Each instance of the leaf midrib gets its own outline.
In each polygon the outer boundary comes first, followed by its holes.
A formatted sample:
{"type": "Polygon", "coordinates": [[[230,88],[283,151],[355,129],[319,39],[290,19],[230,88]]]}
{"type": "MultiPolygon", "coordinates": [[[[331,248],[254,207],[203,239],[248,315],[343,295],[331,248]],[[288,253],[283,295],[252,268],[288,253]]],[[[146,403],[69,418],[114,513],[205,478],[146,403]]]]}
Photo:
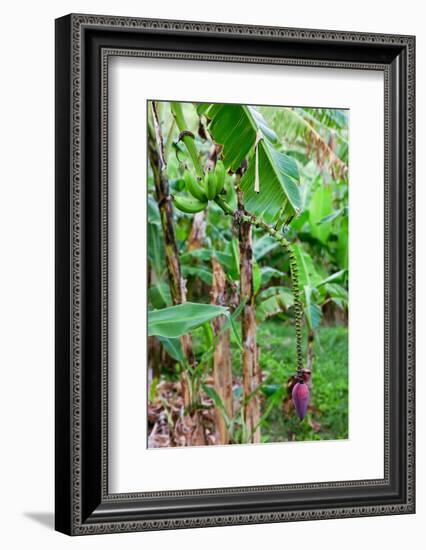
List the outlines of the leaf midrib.
{"type": "MultiPolygon", "coordinates": [[[[299,206],[294,204],[290,197],[287,193],[285,189],[282,188],[282,182],[280,174],[276,169],[277,168],[275,162],[272,158],[269,148],[265,145],[264,140],[268,140],[272,147],[273,145],[269,139],[265,136],[261,128],[257,124],[252,115],[248,107],[244,105],[242,107],[247,116],[252,127],[255,133],[255,139],[251,147],[255,144],[257,131],[260,131],[262,134],[262,139],[258,142],[258,147],[262,147],[262,149],[266,156],[277,180],[280,182],[280,186],[287,200],[292,206],[296,210],[299,206]]],[[[297,184],[297,180],[288,174],[286,176],[297,184]]]]}

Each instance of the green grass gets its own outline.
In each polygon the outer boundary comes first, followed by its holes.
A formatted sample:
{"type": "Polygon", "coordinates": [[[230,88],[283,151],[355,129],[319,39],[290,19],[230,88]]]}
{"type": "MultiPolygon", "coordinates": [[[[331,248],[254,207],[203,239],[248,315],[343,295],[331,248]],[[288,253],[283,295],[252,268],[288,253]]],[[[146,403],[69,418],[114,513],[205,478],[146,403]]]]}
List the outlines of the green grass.
{"type": "MultiPolygon", "coordinates": [[[[322,327],[318,330],[318,335],[314,343],[314,360],[312,372],[311,405],[309,412],[303,421],[299,420],[293,409],[289,407],[286,386],[288,378],[295,373],[295,342],[294,327],[278,320],[269,320],[258,326],[258,343],[260,347],[260,365],[266,377],[265,383],[270,390],[268,398],[264,398],[262,409],[263,415],[270,400],[274,398],[274,406],[261,424],[262,442],[345,439],[348,437],[348,335],[347,328],[342,326],[322,327]],[[276,397],[271,397],[270,392],[276,390],[276,397]]],[[[240,351],[233,346],[233,369],[235,373],[240,363],[240,351]]]]}
{"type": "MultiPolygon", "coordinates": [[[[338,325],[319,328],[314,344],[314,360],[312,372],[311,405],[304,420],[300,421],[293,408],[287,390],[287,380],[296,373],[295,334],[294,325],[287,320],[276,317],[260,323],[257,330],[260,364],[264,378],[263,390],[261,394],[261,414],[265,416],[261,424],[261,437],[263,442],[326,440],[348,439],[348,327],[338,325]]],[[[241,351],[238,347],[234,338],[231,338],[232,364],[233,375],[240,384],[238,388],[234,388],[236,396],[240,397],[242,392],[241,383],[241,351]]],[[[193,333],[194,349],[200,357],[205,344],[204,334],[200,328],[193,333]]],[[[303,333],[303,342],[306,343],[306,333],[303,333]]],[[[304,349],[304,361],[306,361],[306,349],[304,349]]]]}

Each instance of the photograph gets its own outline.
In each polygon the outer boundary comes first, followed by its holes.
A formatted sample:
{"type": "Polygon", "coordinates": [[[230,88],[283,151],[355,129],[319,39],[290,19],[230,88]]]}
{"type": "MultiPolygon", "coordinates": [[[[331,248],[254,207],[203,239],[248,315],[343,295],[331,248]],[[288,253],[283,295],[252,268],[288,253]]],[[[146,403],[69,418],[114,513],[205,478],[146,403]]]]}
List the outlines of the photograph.
{"type": "Polygon", "coordinates": [[[147,186],[147,388],[147,445],[148,449],[196,446],[279,443],[308,441],[345,440],[349,438],[348,368],[349,202],[349,172],[350,110],[341,106],[250,105],[233,103],[202,103],[194,101],[163,101],[147,100],[147,179],[139,184],[147,186]]]}

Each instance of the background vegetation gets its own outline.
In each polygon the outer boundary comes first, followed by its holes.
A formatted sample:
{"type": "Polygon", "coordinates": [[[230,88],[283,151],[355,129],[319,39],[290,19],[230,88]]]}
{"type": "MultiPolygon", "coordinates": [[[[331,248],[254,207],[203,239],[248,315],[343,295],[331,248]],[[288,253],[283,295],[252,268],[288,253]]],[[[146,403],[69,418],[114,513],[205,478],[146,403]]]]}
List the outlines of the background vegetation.
{"type": "Polygon", "coordinates": [[[248,443],[348,438],[347,312],[348,300],[348,113],[344,110],[156,102],[148,105],[149,147],[148,192],[149,335],[149,364],[148,443],[150,447],[189,445],[248,443]],[[179,200],[192,200],[186,181],[189,172],[201,188],[222,161],[226,172],[224,189],[197,212],[181,212],[179,200]],[[303,376],[310,389],[311,399],[306,417],[301,421],[295,412],[290,393],[297,378],[303,376]],[[296,273],[303,311],[302,350],[303,366],[297,363],[297,294],[292,283],[292,252],[297,266],[296,273]],[[250,224],[242,217],[252,216],[250,224]]]}

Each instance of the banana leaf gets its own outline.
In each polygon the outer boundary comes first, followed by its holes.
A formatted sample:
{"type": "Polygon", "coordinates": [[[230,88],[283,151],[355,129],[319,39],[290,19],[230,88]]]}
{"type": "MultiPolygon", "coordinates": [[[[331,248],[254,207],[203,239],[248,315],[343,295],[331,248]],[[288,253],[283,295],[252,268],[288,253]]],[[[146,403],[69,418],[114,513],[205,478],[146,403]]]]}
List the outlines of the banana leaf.
{"type": "Polygon", "coordinates": [[[256,260],[260,260],[270,252],[271,252],[281,245],[273,238],[269,235],[264,235],[255,240],[253,246],[253,254],[256,260]]]}
{"type": "Polygon", "coordinates": [[[287,275],[283,272],[274,268],[268,266],[264,266],[260,268],[261,274],[261,285],[263,286],[269,283],[272,278],[281,278],[287,275]]]}
{"type": "Polygon", "coordinates": [[[152,285],[148,290],[148,301],[150,306],[154,309],[161,309],[168,306],[172,306],[172,301],[169,284],[161,281],[152,285]]]}
{"type": "Polygon", "coordinates": [[[293,305],[294,301],[292,292],[290,288],[279,286],[275,287],[271,287],[259,293],[256,300],[256,319],[258,323],[262,322],[266,319],[284,312],[293,305]]]}
{"type": "Polygon", "coordinates": [[[191,332],[205,323],[220,315],[224,315],[229,318],[228,308],[209,304],[204,304],[187,302],[182,304],[162,309],[148,312],[148,336],[162,336],[168,338],[175,338],[191,332]]]}
{"type": "Polygon", "coordinates": [[[316,189],[311,198],[309,206],[309,218],[312,236],[314,237],[323,243],[326,243],[331,231],[331,221],[324,221],[327,217],[331,215],[333,211],[333,198],[331,185],[327,186],[322,185],[316,189]]]}
{"type": "Polygon", "coordinates": [[[300,288],[302,289],[306,286],[313,288],[317,287],[322,281],[322,277],[318,273],[315,267],[312,259],[310,255],[302,249],[301,245],[295,245],[294,248],[299,270],[299,280],[300,288]]]}
{"type": "Polygon", "coordinates": [[[212,273],[211,269],[209,269],[203,266],[192,266],[182,265],[182,273],[184,277],[188,277],[192,276],[200,279],[207,284],[210,285],[212,284],[212,273]]]}
{"type": "Polygon", "coordinates": [[[308,325],[311,330],[316,330],[319,326],[322,315],[322,311],[320,306],[315,302],[315,290],[307,284],[304,288],[305,306],[304,311],[305,315],[308,325]]]}
{"type": "Polygon", "coordinates": [[[301,206],[299,187],[299,174],[296,161],[291,157],[277,150],[278,141],[275,133],[269,127],[261,114],[252,106],[225,104],[200,104],[197,111],[204,114],[210,121],[209,131],[217,143],[223,146],[222,153],[226,169],[236,172],[241,165],[244,159],[248,158],[250,162],[241,182],[245,206],[251,213],[263,218],[266,222],[271,223],[279,217],[286,220],[300,212],[301,206]],[[258,174],[260,189],[258,193],[253,189],[256,177],[255,144],[259,136],[258,149],[258,174]]]}
{"type": "Polygon", "coordinates": [[[167,353],[174,359],[182,364],[185,360],[185,356],[184,356],[179,338],[173,338],[159,337],[158,339],[162,344],[167,353]]]}
{"type": "Polygon", "coordinates": [[[279,218],[286,223],[295,215],[299,215],[301,208],[298,167],[294,159],[276,150],[265,140],[261,140],[258,145],[259,167],[259,182],[260,190],[257,194],[254,188],[256,166],[254,154],[249,161],[249,166],[241,181],[244,199],[244,204],[247,210],[269,223],[273,223],[279,218]]]}

